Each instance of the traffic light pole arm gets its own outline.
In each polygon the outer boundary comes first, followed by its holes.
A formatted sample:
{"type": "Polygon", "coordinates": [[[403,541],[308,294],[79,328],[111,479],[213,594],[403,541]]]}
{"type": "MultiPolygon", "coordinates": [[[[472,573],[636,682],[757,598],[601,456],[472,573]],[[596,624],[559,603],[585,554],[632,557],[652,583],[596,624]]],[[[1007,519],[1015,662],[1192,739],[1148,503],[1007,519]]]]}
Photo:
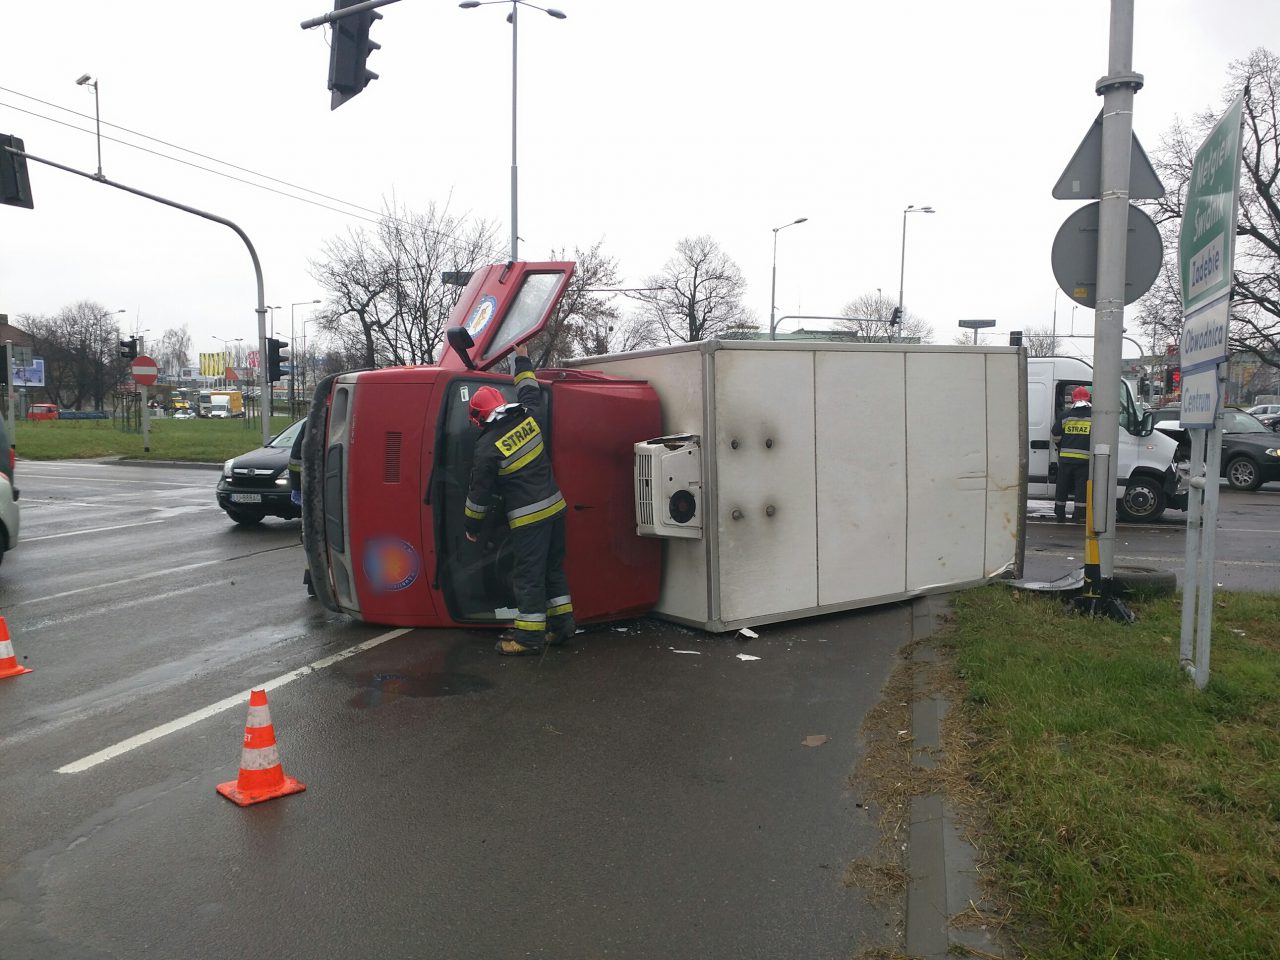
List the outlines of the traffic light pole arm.
{"type": "Polygon", "coordinates": [[[263,276],[258,256],[252,243],[245,232],[237,225],[231,221],[208,212],[131,187],[43,158],[24,152],[9,150],[25,159],[46,165],[174,208],[223,225],[231,229],[241,238],[248,250],[255,272],[257,291],[258,338],[260,347],[259,381],[263,442],[264,447],[270,440],[270,390],[266,378],[266,367],[260,360],[266,356],[266,312],[263,276]]]}
{"type": "Polygon", "coordinates": [[[320,16],[301,22],[300,27],[305,30],[329,23],[399,1],[400,0],[368,0],[364,2],[338,10],[334,10],[320,16]]]}

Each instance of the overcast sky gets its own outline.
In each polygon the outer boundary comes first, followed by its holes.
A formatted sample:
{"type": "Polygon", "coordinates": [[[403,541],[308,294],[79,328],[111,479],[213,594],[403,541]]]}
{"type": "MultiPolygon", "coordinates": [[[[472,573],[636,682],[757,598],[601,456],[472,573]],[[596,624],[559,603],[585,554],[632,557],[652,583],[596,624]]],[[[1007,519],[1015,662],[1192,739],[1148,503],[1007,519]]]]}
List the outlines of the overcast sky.
{"type": "MultiPolygon", "coordinates": [[[[601,241],[631,285],[658,271],[682,237],[710,234],[739,265],[747,279],[747,305],[766,324],[775,226],[808,217],[777,235],[777,313],[835,315],[853,297],[877,290],[898,297],[904,207],[931,205],[939,212],[907,219],[905,303],[934,326],[936,342],[951,342],[961,318],[996,318],[999,333],[1057,322],[1059,331],[1091,332],[1092,313],[1056,295],[1049,250],[1060,223],[1079,203],[1053,200],[1049,192],[1102,104],[1093,87],[1106,70],[1109,0],[924,0],[893,2],[718,0],[555,0],[569,17],[560,21],[523,6],[519,24],[519,222],[523,260],[601,241]]],[[[298,23],[332,8],[331,0],[129,0],[6,2],[0,59],[0,131],[24,138],[28,152],[94,172],[93,91],[74,82],[85,72],[99,80],[103,171],[108,178],[215,213],[241,225],[258,249],[277,332],[288,334],[292,309],[297,334],[321,290],[307,271],[326,239],[364,225],[388,197],[417,210],[434,201],[455,213],[493,220],[505,246],[508,235],[512,40],[504,3],[464,11],[452,0],[408,0],[385,7],[372,35],[382,46],[369,63],[381,78],[335,112],[327,104],[328,28],[301,31],[298,23]],[[116,139],[312,199],[342,213],[257,188],[119,143],[116,139]],[[105,125],[112,124],[344,201],[325,200],[105,125]]],[[[125,333],[187,325],[197,352],[217,349],[214,337],[256,339],[256,291],[244,244],[228,229],[87,180],[32,163],[34,211],[0,206],[0,313],[50,313],[83,298],[117,311],[125,333]]],[[[1151,153],[1173,120],[1220,104],[1228,63],[1259,45],[1280,46],[1280,4],[1272,0],[1137,0],[1134,67],[1147,81],[1135,100],[1134,131],[1151,153]]],[[[822,321],[786,321],[781,328],[830,326],[822,321]]]]}

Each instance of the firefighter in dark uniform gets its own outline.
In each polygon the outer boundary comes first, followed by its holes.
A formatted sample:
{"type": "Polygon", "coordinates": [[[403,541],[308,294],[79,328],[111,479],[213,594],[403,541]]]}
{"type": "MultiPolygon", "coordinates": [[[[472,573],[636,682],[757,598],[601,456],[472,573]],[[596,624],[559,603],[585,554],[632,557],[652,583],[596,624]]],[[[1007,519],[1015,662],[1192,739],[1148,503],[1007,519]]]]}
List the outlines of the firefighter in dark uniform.
{"type": "Polygon", "coordinates": [[[464,530],[468,540],[476,543],[495,488],[503,497],[514,555],[513,587],[518,610],[513,628],[503,632],[495,648],[500,655],[515,656],[541,653],[544,643],[557,645],[572,637],[575,631],[572,602],[563,568],[565,549],[565,503],[552,472],[550,454],[545,441],[546,413],[542,394],[525,346],[515,347],[517,403],[508,403],[496,387],[479,387],[469,401],[470,420],[482,429],[476,443],[470,486],[464,509],[464,530]]]}
{"type": "Polygon", "coordinates": [[[1091,419],[1091,398],[1089,389],[1078,385],[1071,393],[1071,406],[1063,410],[1056,419],[1051,429],[1051,438],[1058,447],[1058,469],[1055,494],[1055,518],[1058,523],[1066,522],[1066,506],[1069,496],[1074,498],[1072,522],[1083,522],[1085,518],[1085,504],[1089,471],[1091,419]]]}

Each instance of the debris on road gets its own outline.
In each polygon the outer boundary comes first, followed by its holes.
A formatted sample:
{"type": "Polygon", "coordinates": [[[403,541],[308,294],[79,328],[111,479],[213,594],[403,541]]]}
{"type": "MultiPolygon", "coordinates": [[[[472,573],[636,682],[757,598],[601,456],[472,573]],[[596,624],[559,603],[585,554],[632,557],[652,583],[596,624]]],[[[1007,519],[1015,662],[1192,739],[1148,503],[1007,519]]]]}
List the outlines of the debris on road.
{"type": "Polygon", "coordinates": [[[806,747],[818,747],[828,742],[831,738],[826,735],[809,735],[804,738],[802,745],[806,747]]]}
{"type": "Polygon", "coordinates": [[[736,655],[738,660],[745,661],[756,661],[762,659],[758,656],[755,656],[741,653],[736,655]]]}
{"type": "Polygon", "coordinates": [[[738,637],[746,639],[757,639],[759,635],[754,631],[747,627],[743,627],[738,632],[738,637]]]}
{"type": "Polygon", "coordinates": [[[701,651],[695,650],[679,650],[672,647],[671,649],[673,653],[682,654],[701,655],[701,651]]]}

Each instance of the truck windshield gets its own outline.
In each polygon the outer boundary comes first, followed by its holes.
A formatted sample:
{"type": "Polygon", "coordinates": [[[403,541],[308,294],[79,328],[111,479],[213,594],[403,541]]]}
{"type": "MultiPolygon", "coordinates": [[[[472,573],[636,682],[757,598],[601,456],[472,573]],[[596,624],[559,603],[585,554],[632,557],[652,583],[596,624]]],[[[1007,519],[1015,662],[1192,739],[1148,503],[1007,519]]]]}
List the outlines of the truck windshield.
{"type": "Polygon", "coordinates": [[[531,273],[524,277],[520,289],[516,294],[509,309],[486,354],[486,359],[495,357],[536,328],[546,316],[549,305],[564,277],[562,270],[553,272],[531,273]]]}

